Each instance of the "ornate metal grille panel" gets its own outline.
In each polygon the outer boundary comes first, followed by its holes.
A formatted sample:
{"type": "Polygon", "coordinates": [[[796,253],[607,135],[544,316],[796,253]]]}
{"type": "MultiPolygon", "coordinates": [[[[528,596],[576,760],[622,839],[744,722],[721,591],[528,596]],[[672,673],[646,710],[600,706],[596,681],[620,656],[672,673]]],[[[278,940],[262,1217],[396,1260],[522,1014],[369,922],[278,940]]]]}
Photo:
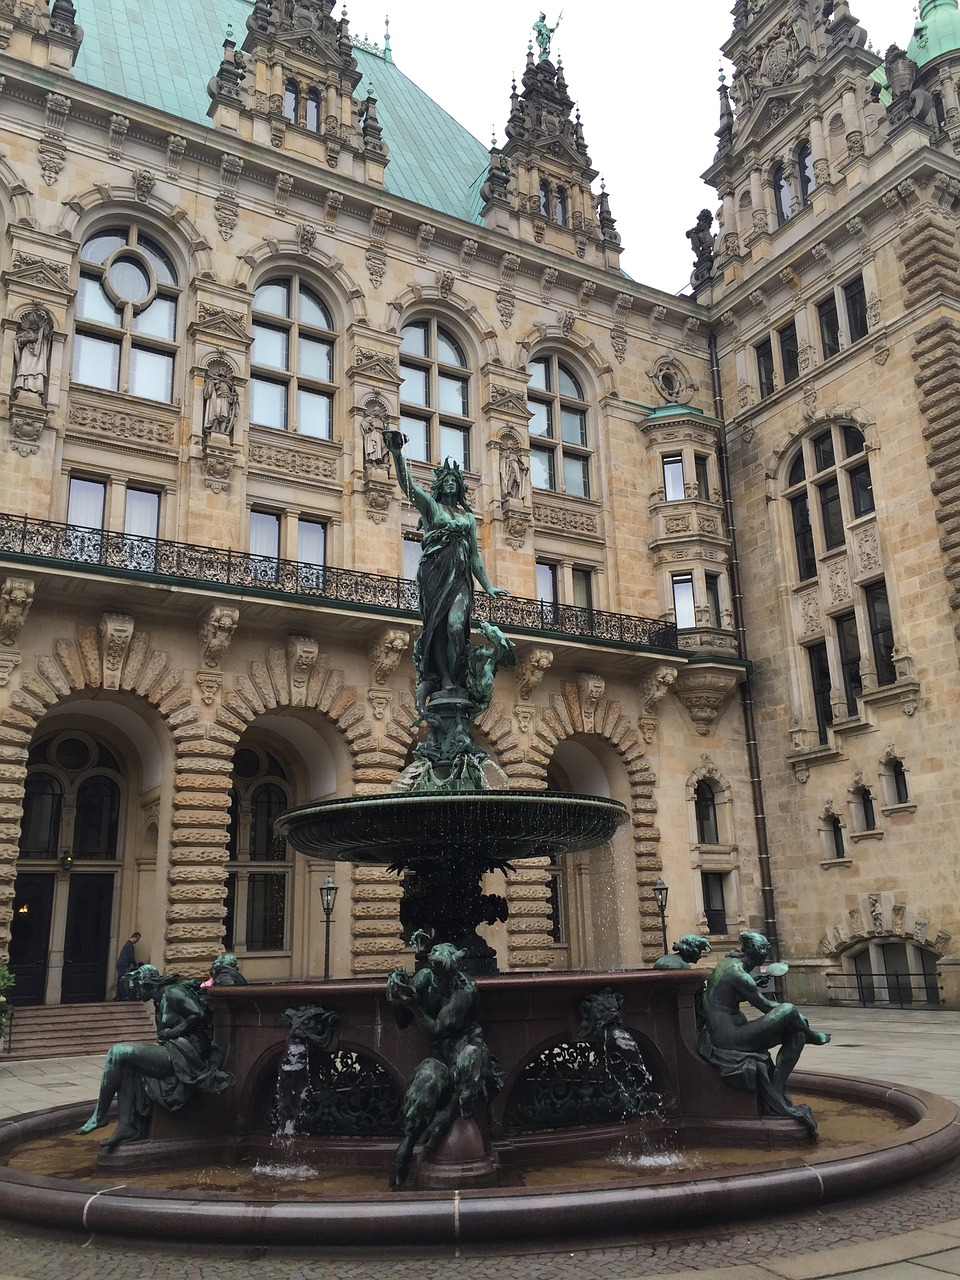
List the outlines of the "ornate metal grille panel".
{"type": "Polygon", "coordinates": [[[353,1051],[342,1050],[334,1053],[311,1052],[309,1071],[303,1073],[305,1079],[298,1079],[299,1072],[281,1073],[275,1109],[276,1119],[286,1116],[288,1123],[282,1122],[274,1127],[279,1131],[307,1136],[393,1136],[400,1133],[402,1099],[398,1086],[380,1064],[368,1057],[353,1051]],[[297,1107],[295,1116],[290,1113],[294,1099],[297,1107]]]}
{"type": "MultiPolygon", "coordinates": [[[[0,513],[0,554],[124,572],[143,578],[177,579],[189,584],[245,588],[308,600],[336,602],[409,615],[418,613],[418,590],[414,581],[222,549],[148,538],[107,530],[83,528],[0,513]]],[[[670,622],[509,596],[495,598],[477,592],[474,616],[502,627],[647,648],[677,650],[677,627],[670,622]]]]}
{"type": "Polygon", "coordinates": [[[504,1113],[504,1129],[511,1132],[618,1123],[635,1116],[655,1111],[659,1100],[652,1091],[641,1089],[634,1095],[625,1095],[623,1088],[608,1070],[602,1056],[584,1042],[562,1042],[547,1048],[525,1068],[514,1088],[504,1113]]]}

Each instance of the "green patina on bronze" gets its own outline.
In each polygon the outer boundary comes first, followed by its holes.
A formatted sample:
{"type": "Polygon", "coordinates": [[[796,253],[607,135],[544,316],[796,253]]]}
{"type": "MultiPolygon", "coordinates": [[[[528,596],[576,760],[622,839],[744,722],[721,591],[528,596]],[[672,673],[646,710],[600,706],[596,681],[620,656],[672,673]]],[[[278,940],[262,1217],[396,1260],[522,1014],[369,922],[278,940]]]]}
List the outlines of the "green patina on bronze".
{"type": "Polygon", "coordinates": [[[729,952],[711,972],[700,1005],[699,1052],[731,1086],[757,1095],[761,1114],[791,1118],[805,1129],[811,1141],[817,1140],[817,1124],[808,1106],[793,1103],[787,1092],[787,1082],[806,1044],[824,1045],[831,1039],[828,1033],[814,1031],[802,1013],[791,1003],[778,1003],[767,998],[749,971],[767,961],[771,945],[764,935],[751,932],[740,933],[741,950],[729,952]],[[762,1012],[761,1019],[748,1020],[739,1007],[745,1002],[762,1012]],[[775,1065],[770,1056],[769,1050],[780,1045],[775,1065]]]}
{"type": "Polygon", "coordinates": [[[423,531],[423,549],[417,579],[423,628],[415,644],[413,657],[417,672],[416,706],[428,734],[415,750],[419,766],[414,772],[413,791],[459,791],[484,789],[483,765],[486,755],[472,740],[470,725],[491,703],[495,673],[502,666],[516,666],[515,646],[495,625],[484,622],[477,625],[484,643],[470,645],[475,579],[491,597],[509,593],[492,585],[482,562],[477,541],[476,521],[468,503],[466,483],[458,466],[447,461],[434,472],[435,479],[430,493],[416,484],[401,453],[405,440],[400,432],[387,430],[383,437],[393,460],[400,487],[419,512],[423,531]]]}
{"type": "Polygon", "coordinates": [[[688,969],[697,963],[705,953],[709,953],[712,949],[708,939],[700,935],[687,934],[682,936],[672,947],[672,951],[676,954],[664,954],[656,960],[653,967],[658,970],[688,969]]]}

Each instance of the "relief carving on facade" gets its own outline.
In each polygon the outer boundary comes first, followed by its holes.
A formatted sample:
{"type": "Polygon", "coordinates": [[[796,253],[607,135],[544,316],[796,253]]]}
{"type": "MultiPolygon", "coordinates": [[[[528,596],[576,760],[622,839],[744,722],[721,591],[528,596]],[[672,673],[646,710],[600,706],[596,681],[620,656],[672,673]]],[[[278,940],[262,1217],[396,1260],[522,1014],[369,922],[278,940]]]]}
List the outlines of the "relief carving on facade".
{"type": "Polygon", "coordinates": [[[135,443],[171,446],[174,442],[174,430],[172,424],[141,418],[132,414],[103,408],[98,405],[73,401],[70,405],[68,415],[68,426],[99,432],[116,439],[135,443]]]}
{"type": "Polygon", "coordinates": [[[544,648],[535,648],[523,656],[518,663],[516,675],[517,696],[520,702],[529,702],[534,691],[539,687],[554,658],[553,652],[544,648]]]}
{"type": "Polygon", "coordinates": [[[858,531],[855,537],[855,545],[859,572],[864,573],[880,568],[880,552],[876,527],[871,525],[858,531]]]}
{"type": "Polygon", "coordinates": [[[846,557],[830,562],[828,566],[828,582],[832,604],[840,604],[850,599],[851,591],[846,557]]]}
{"type": "Polygon", "coordinates": [[[134,621],[132,616],[115,613],[103,613],[98,627],[100,639],[102,664],[102,686],[107,689],[119,689],[124,662],[129,651],[134,631],[134,621]]]}
{"type": "Polygon", "coordinates": [[[337,476],[337,463],[335,459],[315,455],[311,452],[279,446],[272,446],[258,442],[250,446],[249,454],[251,466],[255,465],[266,470],[277,471],[293,477],[311,480],[335,480],[337,476]]]}
{"type": "Polygon", "coordinates": [[[817,588],[812,588],[800,594],[797,598],[801,622],[801,634],[805,636],[822,633],[823,629],[819,592],[817,588]]]}
{"type": "Polygon", "coordinates": [[[597,518],[594,514],[555,506],[547,503],[534,503],[533,512],[535,523],[544,527],[572,533],[597,534],[597,518]]]}
{"type": "Polygon", "coordinates": [[[12,576],[8,576],[3,581],[0,591],[0,645],[11,647],[17,644],[34,599],[35,585],[32,579],[12,576]]]}
{"type": "Polygon", "coordinates": [[[233,607],[214,605],[202,617],[199,624],[199,635],[202,665],[208,668],[217,669],[223,656],[227,652],[239,622],[239,609],[233,607]]]}
{"type": "Polygon", "coordinates": [[[289,634],[287,641],[286,652],[290,705],[296,707],[306,706],[306,696],[311,675],[317,664],[319,653],[319,643],[312,637],[300,634],[289,634]]]}
{"type": "Polygon", "coordinates": [[[736,674],[727,671],[692,668],[688,667],[680,671],[673,686],[673,692],[684,708],[698,734],[705,736],[710,733],[738,682],[736,674]]]}
{"type": "Polygon", "coordinates": [[[410,646],[410,632],[397,628],[388,628],[382,632],[369,650],[369,657],[374,684],[378,686],[387,686],[390,677],[396,670],[405,652],[410,646]]]}
{"type": "Polygon", "coordinates": [[[603,678],[595,674],[587,672],[579,672],[577,676],[576,686],[583,728],[583,732],[593,733],[596,709],[605,692],[605,682],[603,678]]]}

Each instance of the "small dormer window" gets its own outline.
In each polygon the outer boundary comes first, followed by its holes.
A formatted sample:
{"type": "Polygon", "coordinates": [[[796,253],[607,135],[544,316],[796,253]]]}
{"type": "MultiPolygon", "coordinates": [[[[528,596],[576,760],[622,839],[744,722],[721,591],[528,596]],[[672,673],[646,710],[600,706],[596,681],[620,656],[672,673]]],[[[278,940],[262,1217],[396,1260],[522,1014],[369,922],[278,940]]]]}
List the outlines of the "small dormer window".
{"type": "Polygon", "coordinates": [[[289,123],[297,125],[299,116],[299,89],[295,82],[289,80],[285,85],[283,99],[283,116],[289,123]]]}

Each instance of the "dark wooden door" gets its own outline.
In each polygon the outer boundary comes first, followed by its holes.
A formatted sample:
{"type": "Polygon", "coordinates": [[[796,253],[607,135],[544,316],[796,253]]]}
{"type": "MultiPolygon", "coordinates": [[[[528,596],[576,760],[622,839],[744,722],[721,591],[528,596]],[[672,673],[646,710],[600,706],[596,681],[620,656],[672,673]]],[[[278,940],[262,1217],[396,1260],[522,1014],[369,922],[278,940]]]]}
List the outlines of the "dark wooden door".
{"type": "Polygon", "coordinates": [[[10,967],[17,981],[10,998],[14,1005],[31,1005],[44,1004],[55,877],[54,873],[22,873],[17,876],[11,926],[10,967]]]}
{"type": "Polygon", "coordinates": [[[82,1003],[103,1001],[107,996],[107,964],[109,952],[111,911],[115,876],[111,873],[71,873],[64,944],[64,956],[60,1003],[82,1003]]]}

